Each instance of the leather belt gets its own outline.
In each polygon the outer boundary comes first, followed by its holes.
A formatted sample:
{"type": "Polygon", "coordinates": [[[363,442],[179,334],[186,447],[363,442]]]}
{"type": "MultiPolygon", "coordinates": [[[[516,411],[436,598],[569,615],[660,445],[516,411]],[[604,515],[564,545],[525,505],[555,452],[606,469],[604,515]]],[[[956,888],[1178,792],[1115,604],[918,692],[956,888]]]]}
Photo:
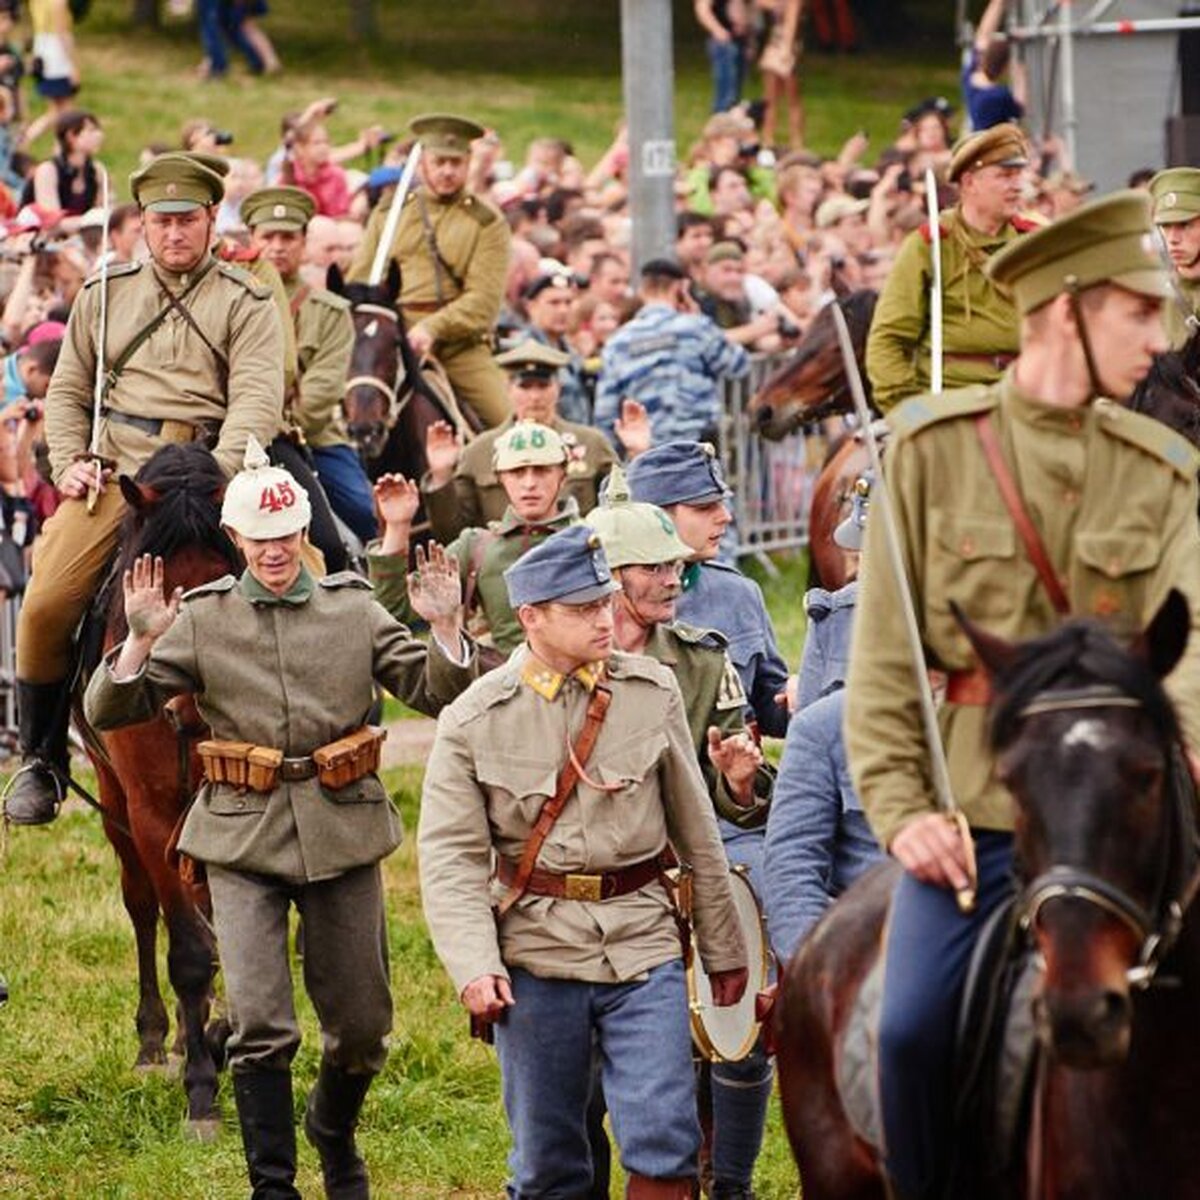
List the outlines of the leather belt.
{"type": "Polygon", "coordinates": [[[280,781],[292,783],[304,781],[315,777],[317,773],[317,767],[311,755],[303,757],[284,757],[280,765],[280,781]]]}
{"type": "Polygon", "coordinates": [[[402,303],[401,307],[404,312],[425,313],[431,313],[439,311],[445,305],[436,301],[431,301],[427,302],[408,302],[402,303]]]}
{"type": "Polygon", "coordinates": [[[1015,354],[996,354],[961,352],[943,351],[943,358],[947,360],[973,362],[988,365],[999,371],[1004,371],[1015,359],[1015,354]]]}
{"type": "Polygon", "coordinates": [[[945,698],[949,703],[972,706],[985,706],[991,703],[993,696],[992,680],[989,672],[982,668],[948,672],[945,698]]]}
{"type": "Polygon", "coordinates": [[[145,418],[106,407],[101,410],[102,418],[134,428],[153,437],[160,438],[173,443],[187,443],[206,437],[206,431],[201,427],[190,422],[168,419],[145,418]]]}
{"type": "MultiPolygon", "coordinates": [[[[525,887],[525,893],[560,899],[603,901],[632,893],[659,879],[663,868],[660,859],[655,857],[622,869],[592,874],[560,873],[534,868],[525,887]]],[[[517,877],[517,864],[505,858],[499,858],[496,875],[503,886],[510,887],[517,877]]]]}

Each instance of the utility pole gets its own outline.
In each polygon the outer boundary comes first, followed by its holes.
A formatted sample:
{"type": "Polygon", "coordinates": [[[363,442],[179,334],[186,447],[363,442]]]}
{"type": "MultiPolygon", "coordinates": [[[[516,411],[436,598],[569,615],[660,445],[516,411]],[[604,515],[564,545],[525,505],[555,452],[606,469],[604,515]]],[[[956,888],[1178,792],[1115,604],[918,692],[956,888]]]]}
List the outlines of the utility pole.
{"type": "Polygon", "coordinates": [[[632,268],[635,273],[647,260],[672,254],[675,241],[674,183],[676,163],[673,115],[673,89],[672,0],[622,0],[622,60],[625,110],[628,126],[630,185],[630,206],[632,217],[632,268]]]}

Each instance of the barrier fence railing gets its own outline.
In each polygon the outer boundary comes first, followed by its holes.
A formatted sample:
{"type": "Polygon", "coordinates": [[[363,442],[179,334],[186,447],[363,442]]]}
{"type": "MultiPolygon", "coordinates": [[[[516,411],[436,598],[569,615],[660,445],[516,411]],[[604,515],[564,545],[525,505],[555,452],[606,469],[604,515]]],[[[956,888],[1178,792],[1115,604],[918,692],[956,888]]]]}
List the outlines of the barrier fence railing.
{"type": "Polygon", "coordinates": [[[0,603],[0,759],[13,755],[18,750],[18,727],[16,701],[16,629],[20,603],[19,596],[6,596],[0,603]]]}
{"type": "Polygon", "coordinates": [[[746,410],[750,399],[765,378],[781,364],[786,355],[758,355],[753,358],[750,373],[740,378],[726,378],[723,383],[719,451],[726,479],[734,494],[733,502],[737,525],[739,554],[763,556],[771,552],[804,548],[808,541],[808,520],[813,487],[825,453],[824,437],[800,430],[775,443],[760,436],[746,410]]]}

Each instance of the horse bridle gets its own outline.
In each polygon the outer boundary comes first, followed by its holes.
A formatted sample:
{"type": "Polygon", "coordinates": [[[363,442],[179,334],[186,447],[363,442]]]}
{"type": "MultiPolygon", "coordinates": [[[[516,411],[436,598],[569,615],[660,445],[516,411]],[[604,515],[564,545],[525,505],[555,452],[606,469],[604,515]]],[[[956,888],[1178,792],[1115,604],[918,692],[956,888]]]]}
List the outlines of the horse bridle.
{"type": "MultiPolygon", "coordinates": [[[[381,393],[387,401],[387,412],[384,422],[386,430],[390,432],[395,425],[403,409],[405,401],[399,398],[397,387],[373,375],[356,375],[347,380],[344,386],[344,394],[349,394],[355,387],[370,387],[381,393]]],[[[398,318],[396,313],[386,306],[368,303],[354,305],[354,314],[362,313],[384,318],[398,326],[398,318]]]]}
{"type": "MultiPolygon", "coordinates": [[[[1191,864],[1178,872],[1179,879],[1171,879],[1171,854],[1166,855],[1152,910],[1147,908],[1121,888],[1093,872],[1072,866],[1054,865],[1030,882],[1025,889],[1020,902],[1020,922],[1027,931],[1036,931],[1042,908],[1053,899],[1075,899],[1095,906],[1123,923],[1136,937],[1140,947],[1137,964],[1127,973],[1130,985],[1143,990],[1153,984],[1160,966],[1181,933],[1184,915],[1200,888],[1200,874],[1194,847],[1172,847],[1168,844],[1178,826],[1174,806],[1191,802],[1180,795],[1170,777],[1165,784],[1172,790],[1162,811],[1168,848],[1190,856],[1191,864]]],[[[1143,709],[1143,702],[1113,686],[1101,685],[1087,688],[1050,690],[1038,694],[1019,714],[1022,719],[1050,712],[1120,708],[1143,709]]],[[[1168,773],[1172,772],[1173,746],[1164,747],[1168,773]]]]}

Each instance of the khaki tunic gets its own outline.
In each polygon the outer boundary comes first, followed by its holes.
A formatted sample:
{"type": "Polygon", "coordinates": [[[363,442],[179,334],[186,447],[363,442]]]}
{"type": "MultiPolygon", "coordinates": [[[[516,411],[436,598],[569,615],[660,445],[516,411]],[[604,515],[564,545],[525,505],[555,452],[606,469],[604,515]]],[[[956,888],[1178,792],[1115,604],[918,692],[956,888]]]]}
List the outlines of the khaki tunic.
{"type": "MultiPolygon", "coordinates": [[[[941,214],[942,305],[943,319],[943,386],[945,390],[996,380],[1004,368],[995,362],[997,356],[1013,357],[1019,349],[1019,320],[1013,303],[982,273],[985,261],[1022,234],[1012,223],[992,238],[967,226],[957,208],[941,214]]],[[[921,229],[909,234],[902,244],[879,298],[867,342],[866,365],[877,406],[884,412],[908,396],[927,391],[930,383],[930,288],[932,280],[932,245],[921,229]]]]}
{"type": "MultiPolygon", "coordinates": [[[[230,575],[189,593],[173,625],[157,642],[143,671],[128,681],[116,682],[111,673],[112,655],[90,681],[84,701],[88,719],[100,731],[151,718],[172,695],[192,691],[214,738],[249,742],[282,750],[286,756],[304,756],[362,726],[373,704],[375,680],[416,709],[433,715],[470,683],[470,668],[453,665],[438,648],[428,649],[376,603],[367,582],[348,572],[305,583],[280,600],[267,593],[246,573],[240,581],[230,575]]],[[[187,818],[178,846],[191,857],[233,870],[255,872],[312,883],[376,861],[391,852],[401,839],[401,826],[378,777],[374,773],[333,792],[314,779],[281,785],[269,793],[241,791],[230,785],[204,784],[187,818]]]]}
{"type": "MultiPolygon", "coordinates": [[[[135,352],[108,393],[106,405],[114,410],[142,418],[163,419],[219,429],[214,454],[229,476],[241,468],[247,438],[251,433],[265,446],[280,431],[284,386],[282,325],[270,292],[239,267],[217,261],[183,303],[210,342],[226,356],[229,368],[227,385],[213,353],[187,321],[174,311],[135,352]]],[[[76,300],[46,400],[46,430],[54,479],[59,481],[75,456],[90,449],[100,292],[93,277],[76,300]]],[[[193,278],[166,272],[152,263],[136,263],[109,271],[105,363],[111,365],[134,338],[166,305],[156,280],[160,279],[178,296],[193,278]]],[[[133,474],[167,440],[122,423],[102,419],[99,452],[116,460],[120,472],[133,474]]]]}
{"type": "MultiPolygon", "coordinates": [[[[1145,628],[1173,586],[1188,596],[1194,627],[1200,620],[1200,532],[1196,526],[1198,456],[1186,441],[1157,422],[1102,399],[1083,409],[1054,408],[1019,393],[1008,372],[999,384],[910,400],[891,415],[893,435],[885,462],[887,486],[898,524],[920,632],[930,666],[952,671],[974,668],[973,653],[949,606],[953,600],[987,632],[1014,642],[1045,634],[1059,621],[1013,525],[977,440],[972,416],[989,412],[1028,511],[1066,588],[1074,615],[1100,618],[1120,636],[1145,628]]],[[[936,808],[897,587],[889,563],[882,521],[869,521],[867,529],[847,688],[845,735],[852,776],[874,830],[885,847],[906,821],[936,808]]],[[[945,703],[938,714],[955,798],[974,827],[1003,830],[1013,828],[1012,797],[994,777],[985,707],[945,703]]],[[[1195,637],[1167,683],[1189,745],[1200,746],[1200,640],[1195,637]]]]}
{"type": "MultiPolygon", "coordinates": [[[[464,448],[455,475],[441,488],[429,488],[428,476],[422,484],[423,499],[436,539],[446,543],[468,528],[486,525],[502,518],[508,506],[508,498],[492,464],[495,442],[515,423],[511,417],[501,425],[480,435],[464,448]]],[[[567,477],[562,495],[574,497],[582,516],[597,506],[599,486],[617,461],[612,445],[600,430],[556,418],[548,423],[562,436],[568,451],[567,477]]]]}
{"type": "MultiPolygon", "coordinates": [[[[316,449],[348,444],[342,425],[342,404],[355,335],[348,301],[332,292],[322,289],[308,289],[295,314],[294,324],[299,366],[299,392],[292,411],[308,445],[316,449]]],[[[288,286],[289,300],[294,304],[300,284],[292,281],[288,286]]]]}
{"type": "MultiPolygon", "coordinates": [[[[679,937],[663,887],[657,882],[629,895],[603,902],[565,901],[525,894],[496,927],[489,884],[493,852],[518,860],[543,802],[553,794],[569,738],[578,738],[590,696],[582,683],[572,676],[550,701],[521,679],[523,654],[517,653],[507,664],[484,676],[442,714],[425,778],[418,836],[422,899],[434,945],[458,992],[481,975],[505,976],[516,966],[542,977],[609,983],[629,981],[680,955],[679,937]]],[[[696,759],[678,686],[666,669],[644,657],[614,654],[607,665],[613,700],[585,770],[595,781],[622,785],[616,793],[601,792],[580,781],[540,851],[537,865],[555,872],[591,873],[623,868],[656,856],[670,843],[695,870],[695,925],[701,958],[709,972],[744,967],[747,958],[733,906],[724,851],[696,759]]]]}

